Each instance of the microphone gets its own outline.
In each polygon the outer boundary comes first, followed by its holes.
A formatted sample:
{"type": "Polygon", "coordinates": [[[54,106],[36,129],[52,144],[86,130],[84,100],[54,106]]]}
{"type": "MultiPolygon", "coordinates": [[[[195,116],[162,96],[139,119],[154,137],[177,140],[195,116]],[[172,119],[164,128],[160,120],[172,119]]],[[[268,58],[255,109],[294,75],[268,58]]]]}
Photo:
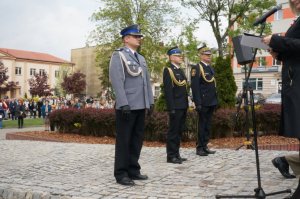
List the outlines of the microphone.
{"type": "Polygon", "coordinates": [[[282,5],[280,4],[274,7],[269,11],[256,20],[253,24],[253,26],[256,26],[260,24],[265,22],[268,17],[273,14],[279,10],[283,9],[282,8],[282,5]]]}

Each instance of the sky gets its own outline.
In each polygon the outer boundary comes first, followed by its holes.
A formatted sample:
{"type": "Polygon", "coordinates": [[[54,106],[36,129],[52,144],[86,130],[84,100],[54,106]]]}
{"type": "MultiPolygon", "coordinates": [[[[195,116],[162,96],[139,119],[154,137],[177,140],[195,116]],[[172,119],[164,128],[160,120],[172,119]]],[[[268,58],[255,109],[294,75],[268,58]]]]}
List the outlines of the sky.
{"type": "MultiPolygon", "coordinates": [[[[0,48],[6,48],[23,50],[46,53],[50,54],[69,61],[71,60],[71,49],[80,48],[86,46],[86,42],[90,32],[96,27],[94,22],[90,20],[91,15],[99,8],[101,0],[0,0],[1,15],[0,22],[1,26],[0,35],[0,48]]],[[[201,23],[199,31],[197,31],[197,36],[201,41],[205,41],[212,47],[216,47],[216,43],[211,29],[207,23],[201,23]]],[[[183,11],[187,14],[191,12],[183,11]]]]}

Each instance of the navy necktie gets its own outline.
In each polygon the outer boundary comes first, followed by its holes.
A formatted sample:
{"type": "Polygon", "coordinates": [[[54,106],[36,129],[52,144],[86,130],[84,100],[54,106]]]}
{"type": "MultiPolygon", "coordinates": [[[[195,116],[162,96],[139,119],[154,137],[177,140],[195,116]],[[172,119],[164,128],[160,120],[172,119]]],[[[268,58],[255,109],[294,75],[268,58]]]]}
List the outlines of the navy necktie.
{"type": "Polygon", "coordinates": [[[139,64],[139,62],[138,55],[135,51],[134,53],[134,57],[135,56],[139,64]]]}

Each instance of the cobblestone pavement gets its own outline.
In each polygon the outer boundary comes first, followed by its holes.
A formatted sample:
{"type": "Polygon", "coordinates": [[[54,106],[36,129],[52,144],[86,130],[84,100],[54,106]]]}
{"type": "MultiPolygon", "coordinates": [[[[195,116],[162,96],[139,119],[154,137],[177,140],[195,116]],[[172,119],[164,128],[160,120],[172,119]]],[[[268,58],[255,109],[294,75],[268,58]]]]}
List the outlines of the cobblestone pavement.
{"type": "MultiPolygon", "coordinates": [[[[166,157],[165,148],[161,147],[152,148],[143,146],[140,162],[142,169],[142,173],[149,175],[149,180],[143,181],[135,181],[137,185],[133,187],[128,187],[117,184],[113,176],[114,150],[114,145],[101,145],[65,143],[7,140],[0,140],[0,198],[11,199],[19,198],[34,199],[71,199],[122,198],[146,198],[150,199],[167,198],[188,198],[206,199],[215,198],[215,194],[239,194],[254,195],[254,188],[258,187],[257,183],[254,151],[242,149],[238,151],[232,150],[217,150],[216,154],[205,157],[196,156],[194,149],[181,149],[181,156],[189,159],[181,165],[166,163],[166,157]]],[[[289,188],[295,188],[297,184],[297,179],[284,179],[278,171],[271,163],[273,157],[288,154],[295,152],[277,151],[259,151],[261,164],[261,180],[262,187],[266,193],[283,190],[289,188]]],[[[289,194],[282,194],[266,198],[281,199],[289,194]]]]}
{"type": "Polygon", "coordinates": [[[44,127],[25,127],[21,129],[15,128],[8,128],[0,129],[0,140],[6,139],[5,138],[6,133],[20,132],[29,131],[41,131],[45,129],[44,127]]]}

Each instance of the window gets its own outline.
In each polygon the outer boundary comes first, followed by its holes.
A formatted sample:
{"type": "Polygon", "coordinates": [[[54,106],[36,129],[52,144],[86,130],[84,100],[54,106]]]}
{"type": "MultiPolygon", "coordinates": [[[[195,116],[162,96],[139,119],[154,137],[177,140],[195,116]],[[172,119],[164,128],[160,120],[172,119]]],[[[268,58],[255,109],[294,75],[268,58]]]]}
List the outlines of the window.
{"type": "Polygon", "coordinates": [[[266,66],[266,58],[264,57],[259,57],[258,60],[258,66],[266,66]]]}
{"type": "Polygon", "coordinates": [[[39,75],[44,75],[45,74],[45,70],[44,69],[40,69],[39,71],[39,75]]]}
{"type": "Polygon", "coordinates": [[[17,75],[21,75],[21,67],[16,67],[15,70],[15,74],[17,75]]]}
{"type": "Polygon", "coordinates": [[[58,78],[60,77],[60,71],[56,70],[55,73],[55,77],[58,78]]]}
{"type": "MultiPolygon", "coordinates": [[[[261,78],[249,78],[249,82],[247,83],[249,83],[249,87],[253,89],[253,90],[257,90],[262,91],[263,89],[263,79],[261,78]]],[[[243,81],[243,88],[245,85],[245,78],[243,81]]]]}
{"type": "Polygon", "coordinates": [[[30,68],[30,76],[32,76],[36,74],[36,69],[32,68],[30,68]]]}
{"type": "Polygon", "coordinates": [[[283,11],[282,10],[278,10],[274,15],[274,19],[275,21],[278,20],[282,20],[283,18],[283,11]]]}
{"type": "Polygon", "coordinates": [[[282,65],[281,61],[277,60],[278,59],[273,59],[273,66],[281,66],[282,65]]]}

